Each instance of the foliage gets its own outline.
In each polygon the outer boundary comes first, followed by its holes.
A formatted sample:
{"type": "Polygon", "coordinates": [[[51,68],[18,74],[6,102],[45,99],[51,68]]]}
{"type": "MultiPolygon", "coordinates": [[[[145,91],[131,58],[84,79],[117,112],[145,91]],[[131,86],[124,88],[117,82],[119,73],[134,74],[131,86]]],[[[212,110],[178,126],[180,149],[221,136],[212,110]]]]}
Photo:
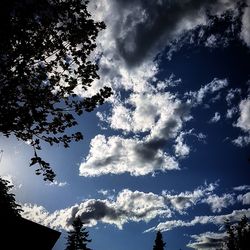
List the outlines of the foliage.
{"type": "Polygon", "coordinates": [[[75,88],[81,89],[85,92],[98,77],[98,66],[89,60],[89,56],[96,46],[95,41],[99,31],[105,28],[104,22],[95,22],[91,17],[87,9],[87,1],[77,0],[1,0],[0,5],[0,124],[0,133],[8,137],[13,134],[17,139],[30,143],[34,150],[34,156],[31,160],[31,165],[38,164],[37,175],[43,174],[44,179],[53,181],[55,174],[49,165],[37,155],[37,150],[41,149],[41,140],[51,144],[62,144],[67,148],[72,141],[80,141],[84,137],[80,132],[68,133],[67,129],[77,125],[76,117],[82,115],[84,111],[90,112],[97,106],[103,104],[104,100],[111,95],[111,88],[105,87],[91,97],[81,98],[75,94],[75,88]]]}
{"type": "Polygon", "coordinates": [[[155,243],[153,247],[153,250],[164,250],[164,248],[166,244],[163,240],[163,237],[161,232],[159,230],[156,235],[155,243]]]}
{"type": "Polygon", "coordinates": [[[81,217],[76,217],[72,224],[73,228],[73,230],[68,233],[67,241],[67,245],[66,250],[91,250],[87,247],[87,243],[90,242],[92,241],[87,239],[89,235],[88,232],[84,231],[87,229],[85,228],[83,228],[83,224],[80,218],[81,217]]]}
{"type": "Polygon", "coordinates": [[[243,216],[240,222],[236,225],[230,225],[229,220],[227,220],[225,226],[226,226],[227,234],[226,244],[226,249],[231,250],[246,250],[250,249],[250,225],[246,216],[243,216]]]}
{"type": "Polygon", "coordinates": [[[16,203],[15,199],[15,195],[8,192],[13,188],[13,185],[10,185],[10,182],[4,179],[0,178],[0,216],[3,216],[5,221],[8,217],[8,219],[12,219],[20,216],[21,208],[21,206],[16,203]]]}

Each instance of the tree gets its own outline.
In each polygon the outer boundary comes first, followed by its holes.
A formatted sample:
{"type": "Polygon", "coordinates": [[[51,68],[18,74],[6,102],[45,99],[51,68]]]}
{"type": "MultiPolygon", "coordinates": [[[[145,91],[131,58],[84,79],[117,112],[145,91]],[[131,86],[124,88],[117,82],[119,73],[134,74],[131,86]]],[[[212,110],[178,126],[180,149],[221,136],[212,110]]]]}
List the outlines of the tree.
{"type": "Polygon", "coordinates": [[[166,244],[163,240],[163,237],[161,232],[159,230],[156,235],[155,243],[153,247],[153,250],[164,250],[164,248],[166,244]]]}
{"type": "Polygon", "coordinates": [[[93,96],[82,98],[76,94],[76,88],[85,92],[91,85],[94,80],[99,78],[97,73],[98,65],[90,61],[89,56],[96,46],[95,40],[100,30],[105,28],[104,22],[95,22],[87,10],[87,1],[81,0],[1,0],[0,5],[0,124],[0,133],[7,137],[14,135],[17,139],[30,143],[34,150],[34,156],[31,160],[30,166],[37,164],[36,175],[42,174],[45,180],[53,181],[55,174],[47,162],[40,158],[37,153],[41,148],[41,141],[51,144],[61,144],[67,148],[72,141],[78,141],[83,139],[81,132],[69,133],[68,129],[77,125],[76,117],[82,115],[84,111],[90,112],[112,94],[110,88],[105,87],[93,96]]]}
{"type": "Polygon", "coordinates": [[[13,185],[10,185],[10,182],[4,179],[0,178],[0,216],[3,217],[4,220],[0,220],[3,222],[4,221],[8,221],[17,217],[20,217],[20,212],[22,211],[21,206],[16,203],[15,199],[15,195],[9,192],[13,187],[13,185]]]}
{"type": "Polygon", "coordinates": [[[73,228],[73,230],[68,233],[67,241],[66,246],[67,244],[66,250],[91,250],[91,249],[87,247],[87,243],[92,241],[88,239],[89,234],[86,230],[85,232],[86,228],[83,228],[83,224],[80,218],[81,217],[76,217],[72,224],[73,228]]]}
{"type": "Polygon", "coordinates": [[[225,224],[225,225],[227,232],[227,236],[225,244],[227,250],[248,250],[250,247],[250,225],[246,216],[243,216],[241,220],[242,221],[239,221],[237,225],[230,225],[230,223],[228,219],[225,224]]]}

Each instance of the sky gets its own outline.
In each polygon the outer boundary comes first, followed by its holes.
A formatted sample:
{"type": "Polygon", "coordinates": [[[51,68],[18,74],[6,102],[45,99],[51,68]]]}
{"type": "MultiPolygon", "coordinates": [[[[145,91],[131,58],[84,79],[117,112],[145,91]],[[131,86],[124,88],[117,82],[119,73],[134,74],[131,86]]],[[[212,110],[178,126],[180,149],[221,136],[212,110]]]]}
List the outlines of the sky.
{"type": "Polygon", "coordinates": [[[92,241],[88,246],[95,250],[103,250],[152,249],[157,229],[162,231],[167,250],[182,249],[216,249],[225,236],[223,225],[226,218],[235,223],[244,215],[250,218],[250,83],[250,1],[245,1],[245,5],[239,5],[244,1],[226,0],[199,1],[195,0],[132,0],[128,1],[114,0],[92,0],[87,7],[96,21],[104,21],[107,27],[98,35],[96,51],[90,56],[92,60],[98,62],[100,79],[94,81],[92,87],[86,92],[76,88],[76,93],[83,98],[97,92],[101,86],[111,86],[114,93],[103,106],[79,118],[79,126],[75,129],[84,132],[84,141],[73,143],[69,149],[58,146],[51,147],[45,144],[41,153],[45,160],[50,162],[57,175],[55,182],[50,185],[34,174],[34,168],[28,167],[32,152],[30,146],[13,138],[1,137],[0,147],[3,151],[0,167],[0,174],[13,183],[16,199],[23,207],[23,217],[60,231],[62,235],[52,250],[64,249],[66,236],[74,217],[80,216],[89,233],[92,241]]]}

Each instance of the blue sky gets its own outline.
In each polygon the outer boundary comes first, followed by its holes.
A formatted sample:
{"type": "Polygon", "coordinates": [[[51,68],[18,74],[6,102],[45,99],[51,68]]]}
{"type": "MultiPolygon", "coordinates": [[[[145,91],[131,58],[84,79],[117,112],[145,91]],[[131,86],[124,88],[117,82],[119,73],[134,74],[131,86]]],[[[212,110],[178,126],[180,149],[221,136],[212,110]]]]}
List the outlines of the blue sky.
{"type": "Polygon", "coordinates": [[[70,224],[75,216],[80,216],[88,229],[93,242],[89,246],[93,249],[115,250],[136,249],[152,249],[156,230],[162,230],[167,249],[214,249],[224,236],[223,223],[226,218],[237,222],[244,214],[250,218],[249,148],[250,138],[250,9],[248,0],[245,7],[239,8],[236,1],[229,0],[199,1],[192,0],[182,1],[148,1],[136,0],[131,1],[105,0],[90,2],[89,8],[95,20],[103,20],[108,27],[98,37],[96,50],[91,57],[98,62],[100,79],[95,81],[87,93],[76,89],[76,93],[83,97],[94,94],[100,87],[107,85],[112,87],[114,94],[103,106],[79,118],[79,125],[76,129],[84,132],[84,140],[78,143],[73,143],[69,149],[44,144],[41,154],[54,168],[57,174],[56,181],[52,184],[45,183],[34,174],[34,169],[28,167],[32,151],[29,145],[11,138],[1,138],[0,147],[4,151],[1,163],[0,174],[14,183],[16,198],[23,206],[23,216],[37,222],[61,231],[62,235],[53,250],[64,249],[66,231],[70,229],[70,224]]]}

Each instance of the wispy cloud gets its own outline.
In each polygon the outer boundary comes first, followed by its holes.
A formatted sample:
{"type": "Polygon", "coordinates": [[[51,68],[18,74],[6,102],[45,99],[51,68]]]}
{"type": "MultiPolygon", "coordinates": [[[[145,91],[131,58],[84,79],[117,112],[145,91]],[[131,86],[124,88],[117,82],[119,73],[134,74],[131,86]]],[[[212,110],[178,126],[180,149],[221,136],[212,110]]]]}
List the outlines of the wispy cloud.
{"type": "Polygon", "coordinates": [[[189,221],[177,220],[170,220],[165,222],[159,223],[156,227],[152,227],[144,232],[156,231],[160,230],[161,231],[166,231],[171,230],[178,227],[191,227],[200,224],[200,225],[211,224],[220,225],[224,225],[225,221],[228,219],[232,222],[236,222],[241,220],[242,216],[246,215],[247,218],[250,218],[250,209],[244,209],[240,210],[234,210],[232,213],[223,215],[209,216],[195,216],[194,220],[189,221]]]}

